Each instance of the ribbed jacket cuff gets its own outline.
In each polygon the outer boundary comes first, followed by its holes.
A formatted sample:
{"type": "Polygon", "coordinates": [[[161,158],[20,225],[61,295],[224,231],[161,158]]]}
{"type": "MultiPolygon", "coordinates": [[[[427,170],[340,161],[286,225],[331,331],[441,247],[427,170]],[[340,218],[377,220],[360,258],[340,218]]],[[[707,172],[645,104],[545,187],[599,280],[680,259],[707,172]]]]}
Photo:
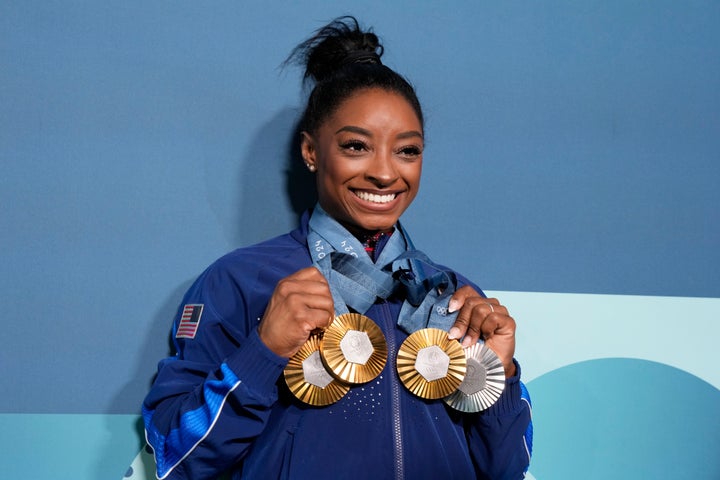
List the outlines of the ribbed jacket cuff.
{"type": "Polygon", "coordinates": [[[509,414],[515,414],[522,405],[521,395],[520,380],[521,371],[519,363],[513,358],[516,369],[516,374],[512,377],[506,379],[506,383],[503,392],[496,403],[483,412],[484,415],[502,416],[509,414]]]}
{"type": "Polygon", "coordinates": [[[268,349],[260,339],[257,330],[253,330],[246,340],[225,362],[235,373],[242,382],[257,392],[269,393],[274,391],[276,383],[287,363],[288,359],[278,356],[268,349]]]}

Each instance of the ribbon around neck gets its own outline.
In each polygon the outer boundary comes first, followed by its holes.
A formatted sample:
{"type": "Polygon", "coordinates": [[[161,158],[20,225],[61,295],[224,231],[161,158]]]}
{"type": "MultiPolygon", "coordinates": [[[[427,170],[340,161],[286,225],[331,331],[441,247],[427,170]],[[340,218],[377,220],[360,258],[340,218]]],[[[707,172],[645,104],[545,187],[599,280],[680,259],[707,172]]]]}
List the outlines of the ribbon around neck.
{"type": "Polygon", "coordinates": [[[378,299],[387,299],[395,293],[404,299],[397,325],[409,335],[422,328],[438,328],[448,331],[454,322],[458,312],[450,313],[448,309],[449,300],[457,288],[457,279],[454,273],[435,264],[423,253],[415,249],[407,233],[399,223],[374,264],[361,243],[341,225],[324,211],[318,203],[309,221],[308,246],[314,264],[327,279],[333,299],[336,315],[349,313],[351,309],[363,315],[378,299]]]}

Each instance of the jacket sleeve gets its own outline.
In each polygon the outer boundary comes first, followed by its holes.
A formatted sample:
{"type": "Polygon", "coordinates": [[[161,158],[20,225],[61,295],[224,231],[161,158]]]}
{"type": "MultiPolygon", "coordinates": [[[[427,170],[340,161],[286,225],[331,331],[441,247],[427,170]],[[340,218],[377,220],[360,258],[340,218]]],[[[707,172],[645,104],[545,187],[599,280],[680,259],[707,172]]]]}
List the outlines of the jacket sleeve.
{"type": "Polygon", "coordinates": [[[485,411],[468,415],[466,430],[470,451],[477,473],[477,479],[508,480],[523,479],[527,472],[532,452],[532,434],[531,403],[527,390],[520,380],[520,368],[516,361],[517,375],[507,379],[505,388],[498,401],[485,411]]]}
{"type": "MultiPolygon", "coordinates": [[[[531,414],[532,410],[529,393],[520,379],[521,370],[517,361],[513,360],[516,367],[516,376],[506,379],[505,388],[498,401],[485,411],[468,415],[466,422],[466,431],[470,451],[475,467],[478,479],[505,480],[523,479],[528,469],[532,451],[532,438],[533,430],[531,414]]],[[[485,293],[476,285],[461,275],[458,275],[459,286],[467,284],[471,286],[482,296],[486,297],[485,293]]]]}
{"type": "Polygon", "coordinates": [[[147,441],[154,451],[158,479],[198,479],[214,478],[241,460],[255,439],[263,430],[277,395],[276,383],[287,361],[268,350],[257,335],[256,312],[249,311],[242,290],[228,273],[212,267],[198,279],[185,296],[183,305],[203,306],[197,325],[191,325],[190,333],[177,334],[183,312],[182,306],[172,329],[177,354],[160,362],[156,379],[143,404],[143,414],[147,441]]]}

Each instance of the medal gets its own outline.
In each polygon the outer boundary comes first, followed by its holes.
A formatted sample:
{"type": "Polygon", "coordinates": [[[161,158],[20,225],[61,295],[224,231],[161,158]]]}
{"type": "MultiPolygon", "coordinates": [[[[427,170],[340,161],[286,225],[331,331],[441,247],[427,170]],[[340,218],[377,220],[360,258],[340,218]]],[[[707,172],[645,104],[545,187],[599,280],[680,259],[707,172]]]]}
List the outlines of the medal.
{"type": "Polygon", "coordinates": [[[504,368],[498,356],[484,343],[477,343],[463,350],[467,360],[467,371],[464,379],[456,391],[447,397],[445,401],[448,405],[457,410],[469,413],[485,410],[495,403],[505,388],[505,379],[504,368]]]}
{"type": "Polygon", "coordinates": [[[402,382],[409,391],[418,396],[425,399],[436,399],[446,397],[457,389],[465,377],[467,361],[459,341],[449,339],[446,331],[433,328],[426,328],[417,331],[410,335],[403,343],[398,351],[397,362],[397,371],[402,382]]]}
{"type": "Polygon", "coordinates": [[[380,328],[368,317],[355,313],[346,313],[336,317],[332,323],[324,332],[320,345],[320,351],[324,365],[335,378],[347,383],[356,384],[369,382],[379,375],[385,366],[387,358],[387,346],[385,338],[380,328]]]}
{"type": "Polygon", "coordinates": [[[350,386],[336,380],[324,367],[319,350],[320,342],[319,335],[313,334],[294,356],[290,359],[284,371],[285,380],[290,390],[297,398],[305,403],[315,406],[325,406],[336,402],[346,394],[350,386]]]}
{"type": "Polygon", "coordinates": [[[290,360],[284,371],[285,380],[290,390],[297,398],[305,403],[316,406],[329,405],[339,400],[349,391],[351,384],[365,383],[375,378],[385,367],[387,355],[387,347],[384,335],[378,326],[369,318],[360,314],[348,313],[336,317],[331,325],[321,333],[311,334],[308,340],[290,360]]]}

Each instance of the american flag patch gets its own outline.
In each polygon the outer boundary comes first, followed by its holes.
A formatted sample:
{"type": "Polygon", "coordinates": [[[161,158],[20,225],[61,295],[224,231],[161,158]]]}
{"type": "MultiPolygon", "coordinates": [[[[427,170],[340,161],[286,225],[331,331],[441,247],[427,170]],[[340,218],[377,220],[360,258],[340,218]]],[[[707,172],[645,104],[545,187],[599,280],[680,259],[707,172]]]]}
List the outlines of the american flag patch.
{"type": "Polygon", "coordinates": [[[203,309],[203,304],[189,304],[184,306],[182,316],[175,335],[176,338],[194,338],[197,332],[203,309]]]}

